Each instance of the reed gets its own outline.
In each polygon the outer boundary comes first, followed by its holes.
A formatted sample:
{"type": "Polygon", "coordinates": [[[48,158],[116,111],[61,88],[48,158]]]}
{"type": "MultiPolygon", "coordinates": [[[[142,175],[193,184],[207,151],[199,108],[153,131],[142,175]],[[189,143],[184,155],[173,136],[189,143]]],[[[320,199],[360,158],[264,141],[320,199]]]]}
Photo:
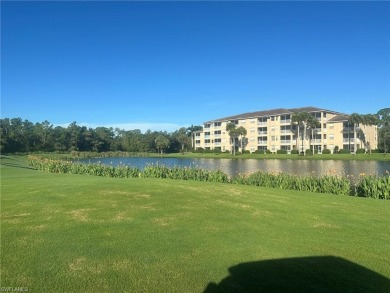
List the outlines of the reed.
{"type": "Polygon", "coordinates": [[[106,165],[98,163],[92,164],[87,164],[65,160],[42,157],[34,155],[30,155],[27,160],[31,166],[41,171],[55,173],[59,173],[82,174],[118,178],[157,178],[183,180],[194,180],[199,181],[250,185],[300,191],[306,191],[318,193],[326,193],[338,195],[349,195],[363,197],[369,197],[377,199],[390,199],[390,176],[388,173],[381,176],[360,176],[361,178],[352,180],[348,177],[343,177],[332,175],[318,176],[314,175],[304,176],[292,175],[284,173],[269,173],[260,171],[250,174],[238,174],[231,178],[225,173],[219,170],[210,171],[195,167],[180,167],[176,166],[171,168],[161,164],[149,164],[142,170],[136,167],[131,167],[122,165],[118,166],[106,165]]]}

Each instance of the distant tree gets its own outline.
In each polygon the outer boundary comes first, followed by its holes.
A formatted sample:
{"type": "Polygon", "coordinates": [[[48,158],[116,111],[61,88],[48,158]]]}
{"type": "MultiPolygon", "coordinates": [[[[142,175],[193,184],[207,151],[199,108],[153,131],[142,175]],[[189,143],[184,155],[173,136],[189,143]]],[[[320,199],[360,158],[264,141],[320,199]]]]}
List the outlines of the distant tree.
{"type": "Polygon", "coordinates": [[[158,135],[155,141],[156,146],[161,155],[163,154],[163,150],[168,148],[170,143],[170,142],[168,138],[162,134],[158,135]]]}
{"type": "Polygon", "coordinates": [[[191,125],[191,126],[187,128],[187,132],[190,137],[191,141],[191,146],[194,150],[195,148],[195,132],[204,130],[202,126],[197,126],[191,125]]]}
{"type": "Polygon", "coordinates": [[[378,132],[379,136],[379,146],[383,148],[385,155],[388,151],[388,147],[390,146],[390,108],[383,108],[377,112],[379,123],[378,122],[379,130],[378,132]]]}
{"type": "Polygon", "coordinates": [[[241,147],[241,151],[243,154],[244,150],[244,146],[246,145],[246,140],[245,138],[247,134],[247,130],[243,126],[239,126],[241,127],[238,127],[236,131],[237,131],[237,133],[240,138],[241,147]]]}
{"type": "MultiPolygon", "coordinates": [[[[378,115],[376,114],[367,114],[365,115],[361,115],[362,117],[362,124],[367,126],[378,125],[379,121],[378,115]]],[[[359,135],[360,139],[363,143],[367,151],[371,154],[371,147],[370,140],[367,140],[367,139],[364,132],[360,128],[359,135]]]]}
{"type": "Polygon", "coordinates": [[[353,151],[356,152],[357,148],[357,128],[359,124],[359,123],[363,122],[363,116],[357,113],[352,113],[348,118],[348,122],[353,125],[354,141],[354,146],[353,151]]]}
{"type": "Polygon", "coordinates": [[[180,144],[180,149],[181,153],[184,153],[185,146],[189,145],[190,141],[190,137],[189,136],[186,128],[183,127],[181,128],[173,134],[173,136],[180,144]]]}
{"type": "Polygon", "coordinates": [[[309,136],[309,144],[311,148],[313,156],[315,154],[314,145],[311,144],[312,140],[312,139],[316,133],[316,129],[321,126],[321,124],[314,116],[310,115],[307,118],[306,125],[307,129],[311,131],[311,136],[309,136]]]}
{"type": "Polygon", "coordinates": [[[236,140],[239,135],[235,124],[233,122],[229,122],[226,126],[226,130],[228,133],[230,138],[231,152],[234,156],[236,152],[236,140]]]}
{"type": "Polygon", "coordinates": [[[304,139],[306,136],[306,129],[307,121],[312,117],[309,113],[305,112],[301,112],[297,113],[293,113],[292,118],[292,123],[296,125],[297,129],[297,135],[296,139],[297,143],[297,148],[299,151],[299,144],[300,130],[301,125],[303,130],[301,135],[302,143],[301,148],[304,155],[306,154],[304,146],[304,139]]]}

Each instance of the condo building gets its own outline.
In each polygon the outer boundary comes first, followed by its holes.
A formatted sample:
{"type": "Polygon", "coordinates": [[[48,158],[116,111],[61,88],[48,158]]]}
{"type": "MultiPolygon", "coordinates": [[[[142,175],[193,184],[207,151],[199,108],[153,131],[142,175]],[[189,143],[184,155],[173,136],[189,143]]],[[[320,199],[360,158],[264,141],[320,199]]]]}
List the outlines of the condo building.
{"type": "Polygon", "coordinates": [[[231,152],[234,148],[239,152],[246,150],[251,152],[260,151],[268,151],[275,153],[279,150],[284,150],[288,153],[295,149],[301,152],[310,149],[314,150],[320,153],[325,149],[329,149],[332,153],[335,149],[346,149],[354,152],[358,149],[362,148],[368,150],[377,148],[377,126],[373,125],[353,124],[349,122],[349,115],[344,113],[313,107],[303,107],[299,108],[287,109],[283,108],[252,112],[211,120],[204,123],[202,131],[198,131],[194,133],[194,148],[198,149],[227,151],[231,152]],[[293,114],[302,112],[306,112],[315,117],[319,122],[317,127],[310,129],[303,124],[298,125],[292,121],[293,114]],[[230,123],[234,123],[237,128],[241,126],[246,129],[246,136],[240,135],[232,139],[225,127],[230,123]]]}

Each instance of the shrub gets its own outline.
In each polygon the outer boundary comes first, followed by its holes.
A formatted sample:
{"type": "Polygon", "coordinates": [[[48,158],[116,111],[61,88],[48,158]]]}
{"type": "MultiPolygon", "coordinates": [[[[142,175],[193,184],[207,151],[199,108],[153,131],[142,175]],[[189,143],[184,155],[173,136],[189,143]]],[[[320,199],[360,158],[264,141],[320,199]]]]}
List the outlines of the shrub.
{"type": "Polygon", "coordinates": [[[370,197],[378,199],[390,199],[390,176],[365,176],[361,178],[356,187],[356,195],[363,197],[370,197]]]}
{"type": "Polygon", "coordinates": [[[220,148],[216,148],[213,150],[214,154],[220,154],[221,153],[221,149],[220,148]]]}
{"type": "Polygon", "coordinates": [[[356,150],[356,154],[361,154],[365,153],[365,149],[361,148],[356,150]]]}
{"type": "Polygon", "coordinates": [[[257,154],[264,154],[264,151],[262,150],[256,150],[252,153],[257,154]]]}
{"type": "Polygon", "coordinates": [[[277,150],[277,154],[287,154],[287,150],[277,150]]]}
{"type": "Polygon", "coordinates": [[[249,150],[245,150],[241,153],[246,154],[250,154],[250,151],[249,150]]]}
{"type": "Polygon", "coordinates": [[[350,150],[344,149],[340,149],[338,153],[341,154],[350,154],[351,153],[350,150]]]}
{"type": "Polygon", "coordinates": [[[331,150],[329,149],[324,149],[322,152],[322,154],[331,154],[331,150]]]}
{"type": "Polygon", "coordinates": [[[266,154],[271,154],[272,153],[268,148],[266,151],[266,154]]]}
{"type": "Polygon", "coordinates": [[[305,150],[306,155],[313,155],[313,153],[311,149],[306,149],[308,150],[305,150]]]}
{"type": "Polygon", "coordinates": [[[291,154],[298,154],[299,153],[297,149],[293,149],[292,151],[291,149],[291,154]]]}
{"type": "Polygon", "coordinates": [[[337,154],[339,151],[339,147],[337,146],[336,145],[333,151],[334,154],[337,154]]]}

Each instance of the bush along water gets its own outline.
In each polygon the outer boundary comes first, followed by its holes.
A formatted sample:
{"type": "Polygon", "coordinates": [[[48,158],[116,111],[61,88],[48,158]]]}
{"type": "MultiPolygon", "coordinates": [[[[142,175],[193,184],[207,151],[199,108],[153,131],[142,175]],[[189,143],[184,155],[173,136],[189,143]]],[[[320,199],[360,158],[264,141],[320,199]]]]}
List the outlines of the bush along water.
{"type": "Polygon", "coordinates": [[[184,180],[190,180],[250,185],[300,191],[307,191],[319,193],[327,193],[339,195],[350,195],[380,199],[390,199],[390,175],[388,172],[381,176],[365,176],[363,173],[358,180],[352,180],[347,177],[340,177],[331,175],[317,176],[304,176],[292,175],[284,173],[275,173],[257,172],[250,174],[238,174],[232,178],[220,170],[209,171],[194,167],[180,167],[176,166],[171,168],[160,164],[152,164],[148,165],[142,170],[136,167],[132,167],[124,165],[114,166],[99,164],[87,164],[66,160],[45,158],[38,156],[29,156],[28,161],[31,166],[39,170],[47,172],[58,173],[83,174],[109,177],[124,178],[160,178],[184,180]]]}

